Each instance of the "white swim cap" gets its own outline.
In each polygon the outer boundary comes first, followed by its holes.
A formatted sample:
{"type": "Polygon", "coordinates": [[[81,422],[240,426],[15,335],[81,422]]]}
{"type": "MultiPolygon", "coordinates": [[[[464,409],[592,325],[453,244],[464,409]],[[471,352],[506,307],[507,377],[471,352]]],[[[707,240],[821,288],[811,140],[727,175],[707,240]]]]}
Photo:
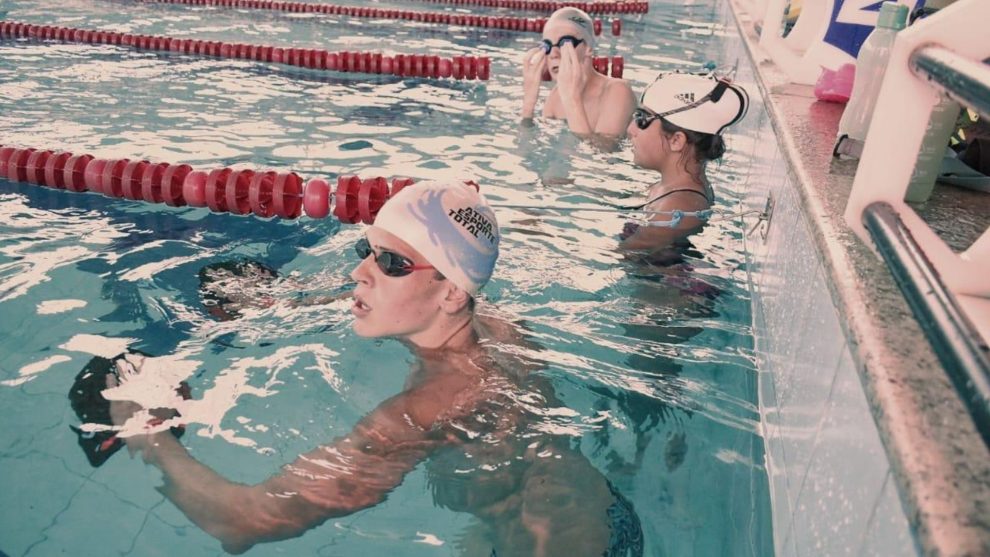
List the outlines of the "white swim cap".
{"type": "Polygon", "coordinates": [[[460,288],[473,295],[490,279],[499,253],[498,247],[500,236],[495,215],[485,199],[474,187],[461,183],[421,182],[406,187],[388,200],[377,214],[374,225],[400,238],[423,255],[430,264],[460,288]]]}
{"type": "Polygon", "coordinates": [[[564,7],[553,12],[546,22],[544,28],[544,34],[550,26],[562,25],[566,25],[572,30],[572,34],[576,37],[582,39],[593,49],[595,45],[595,38],[593,22],[591,18],[586,12],[574,7],[564,7]]]}
{"type": "Polygon", "coordinates": [[[719,134],[725,128],[741,120],[748,109],[749,99],[745,89],[713,74],[695,74],[676,72],[666,72],[660,74],[654,82],[646,89],[641,98],[640,105],[654,112],[673,124],[685,129],[708,134],[719,134]]]}

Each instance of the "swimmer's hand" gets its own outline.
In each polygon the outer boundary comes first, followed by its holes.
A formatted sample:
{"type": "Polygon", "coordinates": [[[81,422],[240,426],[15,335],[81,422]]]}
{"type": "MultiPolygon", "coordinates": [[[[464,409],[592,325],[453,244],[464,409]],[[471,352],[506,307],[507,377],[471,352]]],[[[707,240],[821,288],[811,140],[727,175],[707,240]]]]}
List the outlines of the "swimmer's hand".
{"type": "Polygon", "coordinates": [[[583,67],[573,44],[568,43],[560,47],[560,64],[557,76],[557,89],[568,125],[571,132],[583,138],[589,138],[594,131],[589,123],[582,96],[587,83],[591,61],[590,57],[586,57],[584,63],[587,67],[583,67]]]}
{"type": "MultiPolygon", "coordinates": [[[[580,62],[574,45],[566,42],[560,49],[561,58],[557,78],[558,89],[566,111],[567,104],[581,103],[581,97],[588,78],[580,62]]],[[[591,58],[586,58],[587,63],[591,58]]]]}
{"type": "Polygon", "coordinates": [[[639,230],[640,225],[633,222],[628,221],[624,224],[622,232],[619,235],[620,240],[625,241],[639,230]]]}
{"type": "Polygon", "coordinates": [[[342,299],[350,298],[353,294],[353,290],[349,290],[329,295],[320,295],[304,296],[298,299],[288,301],[287,304],[291,307],[300,307],[329,304],[342,299]]]}
{"type": "Polygon", "coordinates": [[[523,105],[521,115],[523,119],[531,119],[534,114],[535,108],[539,95],[539,89],[542,82],[542,76],[547,66],[547,62],[546,55],[541,47],[536,47],[527,51],[523,60],[523,84],[524,94],[523,105]]]}
{"type": "MultiPolygon", "coordinates": [[[[133,435],[122,438],[128,447],[131,455],[156,444],[155,437],[168,432],[168,430],[153,433],[149,428],[179,415],[176,410],[169,408],[153,408],[144,413],[144,408],[138,403],[127,400],[110,400],[109,412],[113,425],[121,428],[137,414],[146,414],[142,418],[147,418],[148,435],[133,435]]],[[[108,389],[115,388],[123,384],[132,377],[140,373],[145,357],[135,354],[133,358],[122,358],[116,361],[116,373],[107,373],[106,378],[106,385],[108,389]]],[[[183,381],[177,391],[184,398],[189,398],[188,386],[183,381]]]]}

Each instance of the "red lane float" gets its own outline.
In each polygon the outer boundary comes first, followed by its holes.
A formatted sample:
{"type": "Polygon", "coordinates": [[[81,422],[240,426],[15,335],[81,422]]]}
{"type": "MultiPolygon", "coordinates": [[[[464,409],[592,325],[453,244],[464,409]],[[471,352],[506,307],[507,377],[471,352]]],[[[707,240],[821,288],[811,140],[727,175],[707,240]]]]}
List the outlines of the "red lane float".
{"type": "MultiPolygon", "coordinates": [[[[154,163],[142,160],[116,159],[97,159],[87,154],[82,155],[0,145],[0,176],[15,182],[23,182],[56,189],[79,192],[90,191],[112,197],[178,206],[208,207],[211,211],[293,219],[305,214],[314,219],[324,218],[332,214],[343,223],[352,224],[360,222],[371,224],[386,200],[414,182],[411,178],[398,177],[388,181],[381,177],[363,179],[352,175],[339,175],[336,189],[332,192],[327,180],[314,178],[305,183],[295,172],[261,171],[246,169],[217,168],[209,171],[197,170],[185,164],[154,163]]],[[[478,185],[472,181],[464,183],[477,189],[478,185]]]]}
{"type": "Polygon", "coordinates": [[[643,1],[576,2],[542,1],[522,0],[420,0],[418,1],[437,4],[460,5],[471,5],[490,8],[504,8],[525,11],[533,11],[547,13],[551,13],[563,7],[576,7],[590,14],[618,14],[622,13],[637,14],[643,14],[648,13],[650,3],[643,1]]]}
{"type": "MultiPolygon", "coordinates": [[[[608,57],[592,57],[592,67],[599,73],[606,75],[611,75],[612,77],[621,78],[623,74],[624,66],[624,61],[622,56],[615,56],[611,58],[611,74],[609,74],[610,60],[608,57]]],[[[552,79],[548,68],[543,70],[542,81],[551,81],[552,79]]]]}
{"type": "Polygon", "coordinates": [[[547,18],[531,18],[496,16],[486,16],[445,12],[426,12],[359,6],[347,6],[310,2],[283,2],[264,0],[143,0],[147,3],[176,4],[196,6],[208,6],[241,9],[269,10],[296,13],[315,13],[329,15],[342,15],[351,17],[413,21],[426,23],[500,29],[514,31],[541,33],[547,18]]]}
{"type": "Polygon", "coordinates": [[[470,72],[452,73],[453,59],[443,59],[438,56],[417,54],[385,56],[380,53],[362,52],[331,52],[320,49],[284,48],[263,45],[250,45],[132,34],[0,21],[0,38],[22,38],[126,46],[142,50],[165,51],[193,55],[243,59],[285,64],[312,69],[379,74],[391,74],[402,77],[448,78],[488,80],[490,76],[490,60],[486,57],[460,56],[461,66],[475,68],[470,72]]]}

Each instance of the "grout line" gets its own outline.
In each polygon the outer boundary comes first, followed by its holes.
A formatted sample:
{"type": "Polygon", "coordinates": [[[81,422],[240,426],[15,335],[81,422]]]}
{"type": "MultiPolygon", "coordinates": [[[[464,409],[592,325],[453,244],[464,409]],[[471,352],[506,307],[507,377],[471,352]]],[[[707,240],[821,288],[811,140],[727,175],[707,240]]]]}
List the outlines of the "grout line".
{"type": "Polygon", "coordinates": [[[873,526],[876,516],[877,511],[881,505],[887,485],[891,477],[891,469],[888,465],[883,481],[866,522],[866,527],[861,537],[856,555],[863,555],[863,549],[867,543],[868,535],[873,526]]]}

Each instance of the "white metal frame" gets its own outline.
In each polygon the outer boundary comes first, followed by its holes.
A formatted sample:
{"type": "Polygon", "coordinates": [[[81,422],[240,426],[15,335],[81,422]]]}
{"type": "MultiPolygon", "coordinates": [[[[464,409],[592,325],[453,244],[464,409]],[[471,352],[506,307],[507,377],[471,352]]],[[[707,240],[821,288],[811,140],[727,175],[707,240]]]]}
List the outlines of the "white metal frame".
{"type": "Polygon", "coordinates": [[[827,31],[834,4],[833,0],[804,0],[801,12],[794,27],[787,37],[782,37],[782,19],[788,0],[766,0],[764,12],[759,12],[762,19],[762,27],[759,44],[766,53],[788,76],[792,82],[802,84],[815,84],[822,70],[818,63],[814,46],[822,41],[827,31]]]}
{"type": "Polygon", "coordinates": [[[948,289],[958,298],[963,309],[985,338],[990,338],[990,228],[963,253],[956,253],[903,201],[931,114],[940,93],[910,70],[909,61],[911,54],[920,47],[938,45],[970,60],[981,61],[990,56],[990,41],[987,30],[990,19],[990,0],[960,0],[935,14],[898,33],[887,68],[845,213],[846,222],[867,245],[871,245],[870,236],[862,224],[863,210],[873,202],[886,202],[895,209],[948,289]]]}

